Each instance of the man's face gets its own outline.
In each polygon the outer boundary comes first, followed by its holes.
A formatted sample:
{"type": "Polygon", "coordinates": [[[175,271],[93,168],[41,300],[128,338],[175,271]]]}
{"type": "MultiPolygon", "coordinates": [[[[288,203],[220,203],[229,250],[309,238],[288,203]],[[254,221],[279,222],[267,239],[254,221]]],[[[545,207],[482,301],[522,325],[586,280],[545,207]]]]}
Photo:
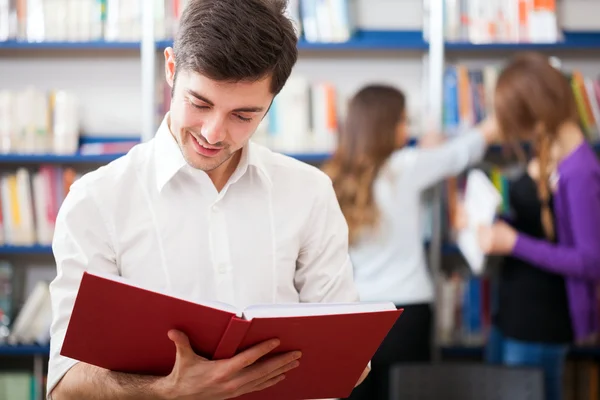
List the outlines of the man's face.
{"type": "Polygon", "coordinates": [[[197,73],[185,70],[178,71],[176,82],[174,82],[174,63],[170,70],[167,57],[167,79],[171,85],[175,84],[170,110],[170,129],[178,143],[185,159],[190,166],[208,172],[213,171],[220,167],[225,168],[229,163],[230,158],[246,144],[267,112],[273,98],[270,88],[270,77],[256,82],[227,83],[214,81],[197,73]]]}

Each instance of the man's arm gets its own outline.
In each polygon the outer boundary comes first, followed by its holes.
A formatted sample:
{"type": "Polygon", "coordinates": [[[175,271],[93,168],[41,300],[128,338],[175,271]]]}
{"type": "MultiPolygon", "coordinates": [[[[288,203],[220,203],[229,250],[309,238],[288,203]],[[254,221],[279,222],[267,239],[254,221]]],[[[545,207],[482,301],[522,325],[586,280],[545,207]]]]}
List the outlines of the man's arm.
{"type": "Polygon", "coordinates": [[[317,182],[317,198],[313,205],[303,233],[302,243],[297,262],[297,268],[295,276],[295,284],[300,296],[300,302],[352,302],[360,300],[353,279],[353,271],[348,251],[348,227],[337,200],[331,181],[327,177],[317,182]]]}
{"type": "Polygon", "coordinates": [[[154,377],[120,373],[110,371],[83,363],[79,363],[71,368],[52,393],[52,400],[101,399],[120,399],[124,400],[144,398],[149,400],[165,398],[160,394],[159,387],[160,389],[158,378],[154,377]]]}
{"type": "MultiPolygon", "coordinates": [[[[115,252],[112,247],[108,225],[102,216],[101,209],[96,205],[84,182],[75,182],[65,199],[57,216],[52,246],[57,268],[57,276],[50,285],[53,318],[51,328],[51,346],[48,373],[48,394],[55,400],[59,397],[51,394],[56,385],[70,387],[78,387],[81,392],[94,393],[99,399],[107,385],[94,384],[102,374],[101,370],[95,370],[90,366],[83,366],[71,371],[78,361],[59,355],[82,276],[86,270],[118,275],[115,252]],[[84,370],[91,375],[80,374],[84,370]]],[[[60,397],[67,398],[68,392],[62,390],[60,397]]]]}

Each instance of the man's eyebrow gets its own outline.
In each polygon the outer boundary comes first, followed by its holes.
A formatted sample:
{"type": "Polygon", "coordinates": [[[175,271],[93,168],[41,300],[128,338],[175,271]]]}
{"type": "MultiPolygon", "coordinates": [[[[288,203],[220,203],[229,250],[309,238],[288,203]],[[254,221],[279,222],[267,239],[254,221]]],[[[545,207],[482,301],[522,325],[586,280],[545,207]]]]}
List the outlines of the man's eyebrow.
{"type": "MultiPolygon", "coordinates": [[[[257,106],[253,107],[254,106],[250,106],[248,107],[244,107],[238,108],[233,110],[233,112],[240,112],[255,113],[264,111],[264,107],[257,106]]],[[[187,92],[191,95],[199,100],[204,102],[211,106],[214,106],[214,103],[205,97],[194,91],[188,88],[187,92]]]]}
{"type": "Polygon", "coordinates": [[[245,112],[252,113],[261,112],[265,109],[262,107],[241,107],[243,108],[238,108],[232,111],[235,112],[245,112]]]}
{"type": "Polygon", "coordinates": [[[190,89],[188,89],[187,92],[194,97],[210,105],[210,106],[214,106],[214,103],[208,99],[204,97],[196,92],[190,89]]]}

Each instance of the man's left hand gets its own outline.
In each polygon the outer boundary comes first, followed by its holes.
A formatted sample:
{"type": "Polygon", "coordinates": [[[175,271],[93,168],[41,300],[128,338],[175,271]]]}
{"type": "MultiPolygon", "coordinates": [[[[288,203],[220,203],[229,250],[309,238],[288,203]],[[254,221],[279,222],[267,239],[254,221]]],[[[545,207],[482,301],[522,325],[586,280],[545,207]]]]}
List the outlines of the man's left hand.
{"type": "Polygon", "coordinates": [[[356,387],[360,385],[366,378],[370,372],[370,370],[371,370],[369,366],[367,366],[361,375],[358,381],[355,386],[356,387]]]}

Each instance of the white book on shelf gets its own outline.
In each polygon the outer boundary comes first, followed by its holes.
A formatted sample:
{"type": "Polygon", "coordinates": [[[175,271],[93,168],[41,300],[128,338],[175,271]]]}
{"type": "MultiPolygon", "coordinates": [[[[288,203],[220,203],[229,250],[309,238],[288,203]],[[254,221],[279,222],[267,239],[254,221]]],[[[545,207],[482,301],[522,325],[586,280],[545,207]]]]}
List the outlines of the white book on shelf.
{"type": "Polygon", "coordinates": [[[333,41],[338,42],[345,42],[350,40],[354,34],[356,29],[356,19],[355,15],[356,11],[356,0],[330,0],[330,4],[333,36],[333,41]]]}
{"type": "Polygon", "coordinates": [[[33,202],[35,210],[36,234],[37,243],[41,245],[50,246],[52,242],[54,230],[54,226],[49,215],[50,197],[52,195],[50,189],[52,182],[48,182],[45,175],[38,172],[33,175],[33,202]]]}
{"type": "Polygon", "coordinates": [[[331,4],[330,0],[314,0],[316,4],[315,10],[318,27],[319,35],[319,42],[334,42],[334,36],[332,22],[332,13],[331,4]]]}
{"type": "Polygon", "coordinates": [[[50,326],[52,318],[52,312],[48,282],[39,281],[18,314],[14,322],[8,341],[12,344],[43,344],[48,343],[50,326]]]}
{"type": "Polygon", "coordinates": [[[27,8],[26,31],[27,40],[31,42],[41,42],[45,40],[44,6],[42,0],[27,0],[26,5],[27,8]]]}
{"type": "Polygon", "coordinates": [[[319,25],[317,19],[316,4],[316,0],[300,0],[301,14],[303,29],[304,36],[307,42],[313,43],[318,42],[320,38],[319,29],[319,25]]]}
{"type": "Polygon", "coordinates": [[[9,183],[9,179],[10,175],[4,172],[0,177],[0,186],[1,206],[1,210],[3,218],[3,244],[13,244],[13,231],[14,227],[9,183]]]}
{"type": "Polygon", "coordinates": [[[277,97],[277,103],[269,122],[274,124],[269,126],[272,140],[271,147],[278,151],[289,152],[304,152],[309,148],[310,114],[309,106],[310,98],[310,84],[304,76],[293,75],[288,80],[283,88],[277,97]]]}
{"type": "Polygon", "coordinates": [[[14,138],[16,129],[15,110],[15,96],[12,91],[4,90],[0,92],[0,153],[4,154],[9,153],[14,151],[14,138]]]}
{"type": "Polygon", "coordinates": [[[502,201],[502,197],[496,188],[486,175],[480,170],[475,169],[470,171],[467,176],[466,188],[464,199],[464,209],[466,213],[467,221],[467,226],[458,232],[457,239],[457,245],[474,274],[481,274],[484,268],[486,257],[479,244],[478,230],[481,225],[492,225],[499,206],[502,201]]]}
{"type": "Polygon", "coordinates": [[[13,239],[14,244],[24,246],[30,246],[35,244],[36,240],[36,236],[34,220],[33,199],[32,197],[31,182],[29,171],[23,167],[19,167],[16,172],[16,182],[17,198],[16,198],[18,210],[18,218],[15,225],[15,235],[13,239]]]}

